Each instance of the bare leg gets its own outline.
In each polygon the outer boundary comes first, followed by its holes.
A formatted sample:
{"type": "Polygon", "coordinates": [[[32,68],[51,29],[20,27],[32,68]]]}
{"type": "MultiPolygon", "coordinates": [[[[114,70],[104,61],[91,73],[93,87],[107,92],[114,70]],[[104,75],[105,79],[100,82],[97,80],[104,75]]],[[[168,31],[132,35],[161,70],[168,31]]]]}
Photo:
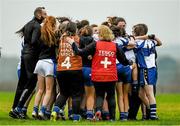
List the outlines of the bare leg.
{"type": "Polygon", "coordinates": [[[123,92],[124,106],[124,112],[128,112],[129,106],[129,101],[128,94],[130,86],[130,84],[124,84],[123,87],[123,92]]]}
{"type": "Polygon", "coordinates": [[[156,104],[156,101],[153,90],[153,85],[146,85],[145,88],[144,88],[148,98],[149,99],[149,103],[152,104],[156,104]]]}
{"type": "Polygon", "coordinates": [[[46,108],[50,100],[52,93],[54,85],[54,78],[51,76],[49,76],[45,78],[46,84],[46,91],[43,101],[42,106],[46,106],[46,108]]]}
{"type": "Polygon", "coordinates": [[[38,86],[37,90],[38,88],[35,98],[34,106],[37,106],[38,108],[39,105],[44,92],[45,86],[45,81],[44,77],[43,77],[39,75],[38,76],[38,86]]]}
{"type": "Polygon", "coordinates": [[[141,87],[139,91],[139,96],[140,98],[146,106],[149,106],[149,100],[147,96],[146,97],[146,93],[144,89],[144,88],[141,87]]]}
{"type": "Polygon", "coordinates": [[[95,98],[95,91],[94,86],[88,87],[89,86],[85,86],[86,98],[87,98],[86,103],[87,110],[93,110],[95,98]]]}

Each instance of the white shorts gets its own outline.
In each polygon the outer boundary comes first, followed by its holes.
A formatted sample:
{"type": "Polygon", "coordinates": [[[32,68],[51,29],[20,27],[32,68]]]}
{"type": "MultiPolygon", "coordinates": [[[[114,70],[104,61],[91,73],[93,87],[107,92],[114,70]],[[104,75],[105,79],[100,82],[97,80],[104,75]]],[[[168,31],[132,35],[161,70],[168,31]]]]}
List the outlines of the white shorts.
{"type": "Polygon", "coordinates": [[[54,76],[54,64],[52,60],[53,59],[42,59],[44,60],[39,60],[36,65],[34,72],[36,74],[40,75],[44,77],[49,76],[54,76]]]}

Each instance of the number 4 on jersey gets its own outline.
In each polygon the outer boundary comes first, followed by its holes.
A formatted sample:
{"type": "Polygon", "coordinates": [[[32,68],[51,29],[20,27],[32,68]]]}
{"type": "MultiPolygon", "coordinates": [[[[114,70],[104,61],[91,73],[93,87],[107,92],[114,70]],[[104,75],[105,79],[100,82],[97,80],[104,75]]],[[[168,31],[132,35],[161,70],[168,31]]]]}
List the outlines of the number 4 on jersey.
{"type": "Polygon", "coordinates": [[[64,61],[65,62],[62,62],[61,66],[64,67],[66,67],[68,70],[71,66],[70,59],[70,57],[66,57],[64,61]]]}

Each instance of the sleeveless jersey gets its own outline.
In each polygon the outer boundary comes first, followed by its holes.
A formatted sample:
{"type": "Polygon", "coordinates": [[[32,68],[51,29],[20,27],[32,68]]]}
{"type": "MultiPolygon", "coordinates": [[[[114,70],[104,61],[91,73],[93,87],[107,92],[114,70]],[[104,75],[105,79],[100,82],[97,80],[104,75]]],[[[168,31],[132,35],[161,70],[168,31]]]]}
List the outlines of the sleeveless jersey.
{"type": "Polygon", "coordinates": [[[99,82],[108,82],[117,81],[118,77],[117,76],[116,59],[116,44],[112,42],[108,42],[98,41],[96,44],[96,51],[94,57],[93,55],[92,66],[92,81],[99,82]]]}
{"type": "MultiPolygon", "coordinates": [[[[82,68],[82,58],[80,56],[76,55],[74,55],[72,47],[66,40],[65,42],[65,37],[61,39],[59,45],[59,51],[58,58],[57,71],[75,70],[81,70],[82,68]]],[[[75,41],[78,46],[79,46],[79,37],[77,36],[72,36],[72,39],[73,37],[75,41]]]]}

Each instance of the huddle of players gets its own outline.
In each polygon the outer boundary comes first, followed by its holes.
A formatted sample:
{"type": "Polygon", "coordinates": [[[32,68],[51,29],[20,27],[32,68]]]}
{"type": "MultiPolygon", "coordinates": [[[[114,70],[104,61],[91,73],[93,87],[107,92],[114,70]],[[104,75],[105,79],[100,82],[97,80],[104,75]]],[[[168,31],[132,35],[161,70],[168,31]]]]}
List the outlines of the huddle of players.
{"type": "Polygon", "coordinates": [[[104,22],[100,26],[94,25],[89,25],[89,21],[85,20],[73,22],[69,18],[63,17],[56,18],[52,16],[47,16],[43,7],[35,10],[35,16],[32,21],[26,24],[22,31],[24,39],[24,43],[22,51],[20,75],[13,106],[9,114],[12,118],[26,118],[26,115],[28,104],[32,96],[30,96],[35,88],[36,80],[38,85],[32,115],[35,119],[47,119],[56,120],[61,119],[65,120],[64,108],[68,100],[68,116],[70,120],[79,121],[82,117],[91,120],[115,120],[116,110],[115,89],[117,93],[117,99],[120,115],[119,119],[124,121],[128,119],[136,119],[137,111],[135,112],[133,106],[136,102],[133,98],[135,95],[141,99],[143,104],[143,119],[158,120],[156,112],[156,102],[154,94],[154,91],[157,79],[156,56],[156,46],[160,46],[161,42],[154,34],[150,35],[146,35],[148,31],[146,24],[138,24],[133,26],[132,35],[128,35],[125,30],[126,22],[122,17],[108,17],[108,21],[104,22]],[[36,30],[35,24],[39,23],[36,30]],[[29,36],[31,36],[30,41],[27,41],[29,36]],[[27,36],[28,30],[31,35],[27,36]],[[129,113],[136,113],[134,116],[129,113]],[[31,29],[35,29],[33,33],[31,29]],[[44,20],[42,23],[42,17],[44,20]]]}

